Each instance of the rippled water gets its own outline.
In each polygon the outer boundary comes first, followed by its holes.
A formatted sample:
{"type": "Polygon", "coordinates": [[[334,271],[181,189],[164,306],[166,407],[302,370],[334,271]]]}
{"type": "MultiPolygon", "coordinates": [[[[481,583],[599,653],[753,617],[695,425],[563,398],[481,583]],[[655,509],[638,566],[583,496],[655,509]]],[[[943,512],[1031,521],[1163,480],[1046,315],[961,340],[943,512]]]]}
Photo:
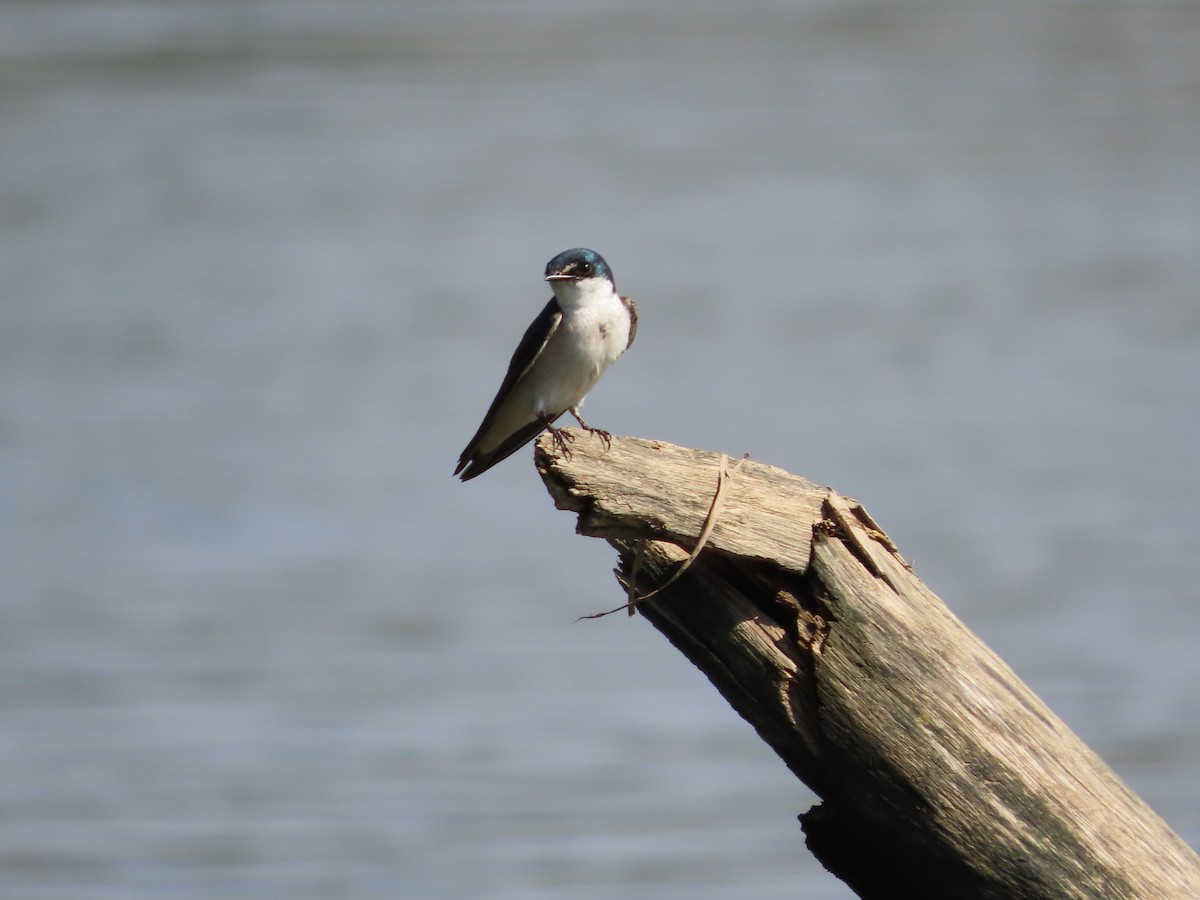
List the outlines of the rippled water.
{"type": "Polygon", "coordinates": [[[558,250],[584,243],[604,253],[643,314],[637,343],[590,398],[587,417],[607,428],[774,462],[863,500],[932,587],[1194,846],[1200,843],[1199,555],[1200,446],[1200,7],[1165,3],[536,4],[10,2],[0,12],[0,769],[0,893],[26,897],[849,897],[806,853],[795,817],[814,800],[691,668],[641,620],[573,621],[615,603],[611,551],[552,508],[525,451],[468,486],[448,477],[523,329],[547,297],[541,267],[558,250]]]}

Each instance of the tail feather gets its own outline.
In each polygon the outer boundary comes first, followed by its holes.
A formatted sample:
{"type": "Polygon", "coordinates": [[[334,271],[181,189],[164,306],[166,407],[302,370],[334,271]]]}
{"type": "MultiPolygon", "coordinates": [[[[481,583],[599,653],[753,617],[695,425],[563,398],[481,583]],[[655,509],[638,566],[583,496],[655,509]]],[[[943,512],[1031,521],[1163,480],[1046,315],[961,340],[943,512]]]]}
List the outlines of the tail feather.
{"type": "MultiPolygon", "coordinates": [[[[543,422],[535,420],[515,432],[489,452],[481,452],[478,446],[480,442],[478,439],[469,444],[460,457],[458,464],[453,474],[459,477],[464,482],[476,477],[510,456],[526,444],[534,440],[545,428],[543,422]]],[[[549,421],[554,422],[562,413],[549,421]]]]}

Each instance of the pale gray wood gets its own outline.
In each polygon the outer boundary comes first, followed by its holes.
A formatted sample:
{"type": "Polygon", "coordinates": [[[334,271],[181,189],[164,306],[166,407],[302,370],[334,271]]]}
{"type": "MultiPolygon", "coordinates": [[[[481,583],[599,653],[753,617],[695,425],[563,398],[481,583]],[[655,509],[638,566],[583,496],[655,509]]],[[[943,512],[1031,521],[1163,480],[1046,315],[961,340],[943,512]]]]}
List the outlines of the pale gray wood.
{"type": "MultiPolygon", "coordinates": [[[[569,446],[574,464],[563,470],[570,482],[558,478],[557,461],[543,473],[558,508],[579,511],[579,531],[594,537],[623,536],[631,519],[641,522],[639,533],[685,543],[695,539],[710,508],[722,454],[689,449],[662,442],[629,438],[614,439],[607,453],[599,437],[572,429],[565,430],[577,439],[569,446]]],[[[731,481],[722,514],[708,545],[739,555],[753,556],[757,550],[746,541],[760,541],[760,551],[785,566],[806,567],[811,551],[811,528],[797,527],[797,515],[820,521],[823,491],[810,483],[779,468],[747,460],[743,464],[740,477],[731,481]]],[[[548,434],[539,439],[539,459],[547,459],[545,452],[552,449],[548,434]]]]}
{"type": "MultiPolygon", "coordinates": [[[[861,505],[777,468],[747,461],[729,478],[707,546],[685,575],[636,608],[699,668],[823,803],[801,816],[811,851],[862,897],[1063,898],[1200,898],[1200,858],[1027,688],[917,577],[861,505]]],[[[574,431],[569,456],[558,452],[547,435],[536,444],[536,463],[557,506],[578,512],[578,532],[607,539],[621,552],[620,578],[625,585],[640,548],[639,593],[664,584],[690,554],[712,506],[723,455],[640,439],[613,438],[610,450],[595,436],[574,431]]]]}

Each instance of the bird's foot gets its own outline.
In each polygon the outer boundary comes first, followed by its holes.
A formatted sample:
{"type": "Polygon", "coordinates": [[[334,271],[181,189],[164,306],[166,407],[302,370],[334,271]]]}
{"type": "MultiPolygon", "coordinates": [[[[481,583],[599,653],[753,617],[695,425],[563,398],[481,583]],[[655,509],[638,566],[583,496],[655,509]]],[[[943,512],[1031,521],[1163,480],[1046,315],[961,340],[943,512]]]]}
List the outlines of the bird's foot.
{"type": "Polygon", "coordinates": [[[585,427],[585,430],[599,438],[603,444],[606,451],[611,450],[612,437],[611,433],[601,429],[585,427]]]}
{"type": "Polygon", "coordinates": [[[565,460],[570,460],[572,456],[572,452],[569,445],[575,441],[575,436],[561,428],[554,427],[548,419],[544,419],[543,424],[551,436],[553,444],[557,452],[561,454],[565,460]]]}
{"type": "Polygon", "coordinates": [[[582,418],[576,408],[573,407],[568,410],[578,422],[582,429],[598,437],[604,445],[606,451],[611,449],[612,436],[610,432],[589,426],[582,418]]]}

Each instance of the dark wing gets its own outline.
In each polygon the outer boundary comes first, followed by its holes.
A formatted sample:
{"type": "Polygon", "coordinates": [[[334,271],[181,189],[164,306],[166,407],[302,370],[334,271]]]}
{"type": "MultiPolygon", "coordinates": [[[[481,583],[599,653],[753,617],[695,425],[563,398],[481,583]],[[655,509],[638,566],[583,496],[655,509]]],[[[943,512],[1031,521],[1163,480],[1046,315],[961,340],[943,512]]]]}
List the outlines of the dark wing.
{"type": "MultiPolygon", "coordinates": [[[[461,481],[466,481],[476,477],[513,454],[535,438],[546,427],[542,421],[535,420],[515,432],[490,452],[485,454],[476,451],[465,462],[461,460],[455,474],[462,470],[461,481]]],[[[554,416],[550,421],[556,421],[560,416],[554,416]]]]}
{"type": "Polygon", "coordinates": [[[625,349],[628,349],[632,344],[636,335],[638,320],[637,308],[635,303],[631,298],[622,296],[621,295],[620,299],[627,309],[630,317],[630,327],[628,341],[625,349]]]}
{"type": "Polygon", "coordinates": [[[483,458],[477,455],[478,446],[491,424],[496,412],[509,395],[520,378],[530,369],[561,322],[562,312],[556,299],[552,297],[525,332],[512,357],[505,377],[479,428],[460,456],[454,475],[457,475],[474,462],[462,481],[474,477],[512,453],[542,430],[542,424],[536,421],[513,435],[494,451],[483,458]],[[514,444],[519,436],[521,440],[514,444]]]}

